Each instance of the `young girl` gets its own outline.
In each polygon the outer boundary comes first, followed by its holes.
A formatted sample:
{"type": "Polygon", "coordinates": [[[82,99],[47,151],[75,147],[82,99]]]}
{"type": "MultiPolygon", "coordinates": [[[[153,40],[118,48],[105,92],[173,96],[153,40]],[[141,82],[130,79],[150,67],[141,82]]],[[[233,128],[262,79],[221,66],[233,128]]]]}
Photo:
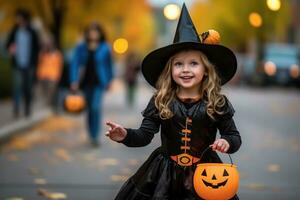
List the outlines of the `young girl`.
{"type": "MultiPolygon", "coordinates": [[[[156,50],[147,55],[142,64],[142,72],[148,82],[157,89],[143,113],[144,118],[139,129],[127,129],[113,122],[106,122],[110,129],[107,133],[108,138],[131,147],[138,147],[148,145],[160,128],[162,145],[153,152],[147,160],[133,176],[124,184],[116,198],[120,200],[177,199],[202,199],[194,192],[193,181],[194,171],[198,163],[213,162],[221,162],[216,152],[233,153],[237,151],[241,144],[241,138],[233,120],[234,110],[228,99],[224,95],[220,94],[221,86],[232,78],[236,70],[236,59],[232,51],[221,45],[206,44],[218,35],[212,35],[213,31],[206,32],[199,38],[184,4],[173,44],[156,50]],[[200,160],[201,153],[211,145],[211,150],[206,152],[200,160]],[[216,139],[217,128],[221,135],[221,139],[216,139]]],[[[238,199],[237,195],[232,199],[238,199]]]]}

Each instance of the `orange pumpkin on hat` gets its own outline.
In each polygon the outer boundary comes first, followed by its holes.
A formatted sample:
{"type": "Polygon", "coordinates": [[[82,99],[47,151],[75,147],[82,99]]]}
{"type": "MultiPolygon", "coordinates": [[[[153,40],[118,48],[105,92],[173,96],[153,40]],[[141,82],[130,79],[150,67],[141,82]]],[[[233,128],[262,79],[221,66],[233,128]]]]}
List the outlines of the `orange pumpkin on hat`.
{"type": "Polygon", "coordinates": [[[219,44],[221,39],[220,34],[215,30],[212,29],[208,30],[208,31],[201,34],[201,38],[203,43],[206,44],[219,44]]]}
{"type": "Polygon", "coordinates": [[[83,96],[78,94],[68,94],[65,99],[64,104],[65,110],[71,113],[79,113],[84,110],[85,106],[86,105],[85,100],[83,96]]]}

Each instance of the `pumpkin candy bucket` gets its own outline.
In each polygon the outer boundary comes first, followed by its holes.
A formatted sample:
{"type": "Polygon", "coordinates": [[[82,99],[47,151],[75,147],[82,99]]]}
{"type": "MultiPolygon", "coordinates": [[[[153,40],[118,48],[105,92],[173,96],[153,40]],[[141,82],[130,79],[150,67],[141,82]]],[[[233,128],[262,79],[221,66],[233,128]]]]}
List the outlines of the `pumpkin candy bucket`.
{"type": "Polygon", "coordinates": [[[67,112],[72,113],[79,113],[83,111],[85,107],[86,104],[83,95],[82,95],[78,93],[69,93],[65,98],[64,103],[64,107],[67,112]]]}
{"type": "MultiPolygon", "coordinates": [[[[197,165],[193,178],[194,188],[197,194],[202,198],[206,200],[227,200],[233,197],[237,193],[239,184],[239,176],[236,165],[233,165],[232,160],[229,154],[230,160],[231,160],[231,164],[215,163],[202,163],[197,165]]],[[[207,151],[210,147],[209,147],[203,151],[202,155],[207,151]]]]}

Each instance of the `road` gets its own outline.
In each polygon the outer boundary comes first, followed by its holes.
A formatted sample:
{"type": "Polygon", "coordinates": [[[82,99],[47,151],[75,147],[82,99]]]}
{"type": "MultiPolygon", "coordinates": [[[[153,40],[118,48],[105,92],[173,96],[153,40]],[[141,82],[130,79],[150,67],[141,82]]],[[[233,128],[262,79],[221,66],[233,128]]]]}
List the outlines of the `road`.
{"type": "MultiPolygon", "coordinates": [[[[92,148],[87,141],[83,115],[76,116],[66,115],[51,117],[28,130],[24,130],[11,139],[1,144],[0,153],[0,200],[30,200],[52,198],[66,197],[72,200],[105,200],[112,199],[125,180],[134,173],[152,151],[160,145],[158,133],[150,145],[140,148],[129,148],[117,143],[110,141],[103,135],[101,148],[92,148]]],[[[262,199],[267,200],[300,199],[300,173],[298,173],[300,162],[300,135],[299,131],[300,115],[300,90],[277,88],[262,88],[228,87],[223,90],[234,106],[236,112],[234,118],[243,140],[242,146],[238,152],[232,155],[233,161],[237,164],[240,175],[239,197],[243,200],[262,199]]],[[[121,86],[105,95],[104,106],[104,120],[111,120],[122,124],[126,127],[138,127],[142,119],[140,113],[146,105],[152,93],[151,89],[143,85],[138,88],[138,95],[137,102],[134,108],[128,108],[124,102],[124,93],[121,86]]],[[[227,156],[221,155],[225,162],[230,162],[227,156]]],[[[103,127],[103,134],[107,127],[103,127]]]]}

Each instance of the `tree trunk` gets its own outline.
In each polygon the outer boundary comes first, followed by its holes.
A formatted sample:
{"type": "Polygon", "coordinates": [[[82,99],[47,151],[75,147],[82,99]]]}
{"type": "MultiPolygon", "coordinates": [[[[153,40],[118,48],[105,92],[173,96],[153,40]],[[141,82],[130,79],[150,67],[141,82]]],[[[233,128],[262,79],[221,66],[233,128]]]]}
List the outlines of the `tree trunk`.
{"type": "Polygon", "coordinates": [[[53,34],[55,44],[59,50],[62,46],[61,41],[61,34],[63,22],[64,15],[66,11],[66,7],[65,5],[66,1],[64,0],[52,0],[51,3],[51,10],[53,18],[53,22],[51,27],[50,29],[52,34],[53,34]]]}

